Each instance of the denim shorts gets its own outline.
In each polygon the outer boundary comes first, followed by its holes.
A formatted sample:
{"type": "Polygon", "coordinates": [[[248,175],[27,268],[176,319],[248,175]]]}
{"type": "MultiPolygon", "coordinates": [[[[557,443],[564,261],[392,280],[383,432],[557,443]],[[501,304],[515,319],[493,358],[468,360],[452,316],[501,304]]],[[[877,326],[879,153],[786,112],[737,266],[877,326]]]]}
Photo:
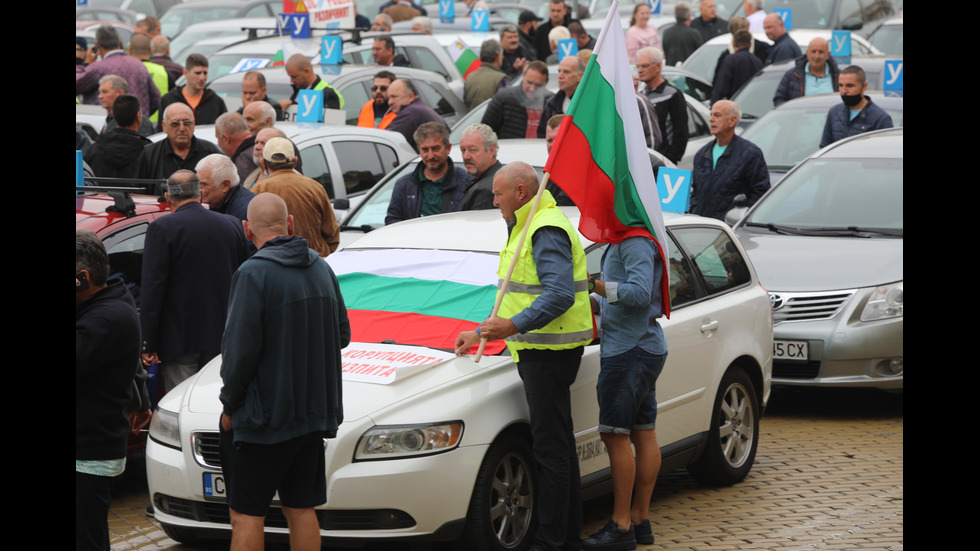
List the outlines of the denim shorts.
{"type": "Polygon", "coordinates": [[[632,430],[655,430],[657,413],[656,382],[664,366],[666,355],[650,354],[637,346],[623,354],[601,358],[601,366],[597,384],[597,393],[599,408],[599,433],[630,434],[632,430]]]}

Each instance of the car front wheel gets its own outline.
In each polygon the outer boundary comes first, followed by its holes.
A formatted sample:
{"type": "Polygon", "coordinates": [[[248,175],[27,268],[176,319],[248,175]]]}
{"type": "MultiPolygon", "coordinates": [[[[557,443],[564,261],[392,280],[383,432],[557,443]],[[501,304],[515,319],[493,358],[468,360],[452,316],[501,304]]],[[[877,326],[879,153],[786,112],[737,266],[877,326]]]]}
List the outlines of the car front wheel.
{"type": "Polygon", "coordinates": [[[478,473],[467,516],[467,527],[459,543],[461,549],[485,551],[502,551],[525,548],[533,536],[534,511],[535,471],[530,447],[527,441],[514,434],[507,434],[496,441],[486,455],[478,473]]]}
{"type": "Polygon", "coordinates": [[[731,485],[742,481],[751,469],[758,445],[760,408],[752,381],[743,369],[733,365],[722,379],[714,404],[711,423],[705,450],[699,459],[688,466],[688,470],[697,481],[706,485],[731,485]]]}

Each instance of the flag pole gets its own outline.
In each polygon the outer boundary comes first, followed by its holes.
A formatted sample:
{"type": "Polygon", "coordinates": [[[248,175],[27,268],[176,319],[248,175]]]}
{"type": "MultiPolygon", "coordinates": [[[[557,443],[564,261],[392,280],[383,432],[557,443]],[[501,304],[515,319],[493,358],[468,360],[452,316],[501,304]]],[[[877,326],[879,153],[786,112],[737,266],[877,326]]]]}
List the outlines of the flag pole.
{"type": "MultiPolygon", "coordinates": [[[[548,182],[550,174],[545,172],[540,183],[532,205],[527,217],[522,231],[516,246],[516,251],[512,258],[509,268],[500,288],[493,308],[490,317],[496,316],[503,298],[505,294],[527,235],[530,223],[538,207],[545,188],[548,182]]],[[[480,344],[474,361],[479,363],[488,340],[485,336],[481,336],[480,344]]]]}

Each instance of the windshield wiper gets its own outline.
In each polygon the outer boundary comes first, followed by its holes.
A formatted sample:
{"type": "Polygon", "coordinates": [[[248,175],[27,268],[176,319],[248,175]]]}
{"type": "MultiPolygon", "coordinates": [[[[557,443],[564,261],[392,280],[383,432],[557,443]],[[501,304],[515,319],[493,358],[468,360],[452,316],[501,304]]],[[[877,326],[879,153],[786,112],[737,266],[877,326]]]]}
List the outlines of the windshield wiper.
{"type": "Polygon", "coordinates": [[[793,235],[814,236],[841,236],[870,237],[870,234],[894,237],[904,237],[904,230],[900,229],[878,228],[865,228],[856,226],[842,227],[805,227],[805,228],[774,224],[746,223],[746,226],[764,227],[774,233],[781,233],[793,235]]]}
{"type": "Polygon", "coordinates": [[[347,226],[349,225],[340,226],[340,231],[346,231],[351,230],[356,231],[360,231],[364,233],[367,233],[377,228],[369,224],[365,224],[357,226],[347,226]]]}

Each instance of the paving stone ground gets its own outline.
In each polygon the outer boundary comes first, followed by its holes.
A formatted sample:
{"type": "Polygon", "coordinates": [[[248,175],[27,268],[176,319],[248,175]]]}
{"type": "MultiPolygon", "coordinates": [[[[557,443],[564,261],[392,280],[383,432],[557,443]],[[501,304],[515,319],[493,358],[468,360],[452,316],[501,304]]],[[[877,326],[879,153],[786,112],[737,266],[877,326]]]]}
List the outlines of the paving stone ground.
{"type": "MultiPolygon", "coordinates": [[[[683,470],[661,475],[652,502],[650,516],[657,542],[652,545],[641,545],[637,549],[695,551],[754,550],[806,551],[813,550],[854,550],[895,551],[903,549],[904,451],[902,394],[846,389],[797,390],[777,389],[762,423],[760,444],[753,469],[743,484],[721,488],[700,488],[683,470]]],[[[120,490],[113,503],[109,519],[113,551],[158,550],[188,551],[215,547],[183,546],[166,537],[161,528],[144,514],[149,501],[145,484],[134,483],[120,490]]],[[[586,502],[583,537],[600,528],[611,514],[611,495],[586,502]]],[[[377,547],[387,550],[401,549],[396,545],[377,547]]]]}

